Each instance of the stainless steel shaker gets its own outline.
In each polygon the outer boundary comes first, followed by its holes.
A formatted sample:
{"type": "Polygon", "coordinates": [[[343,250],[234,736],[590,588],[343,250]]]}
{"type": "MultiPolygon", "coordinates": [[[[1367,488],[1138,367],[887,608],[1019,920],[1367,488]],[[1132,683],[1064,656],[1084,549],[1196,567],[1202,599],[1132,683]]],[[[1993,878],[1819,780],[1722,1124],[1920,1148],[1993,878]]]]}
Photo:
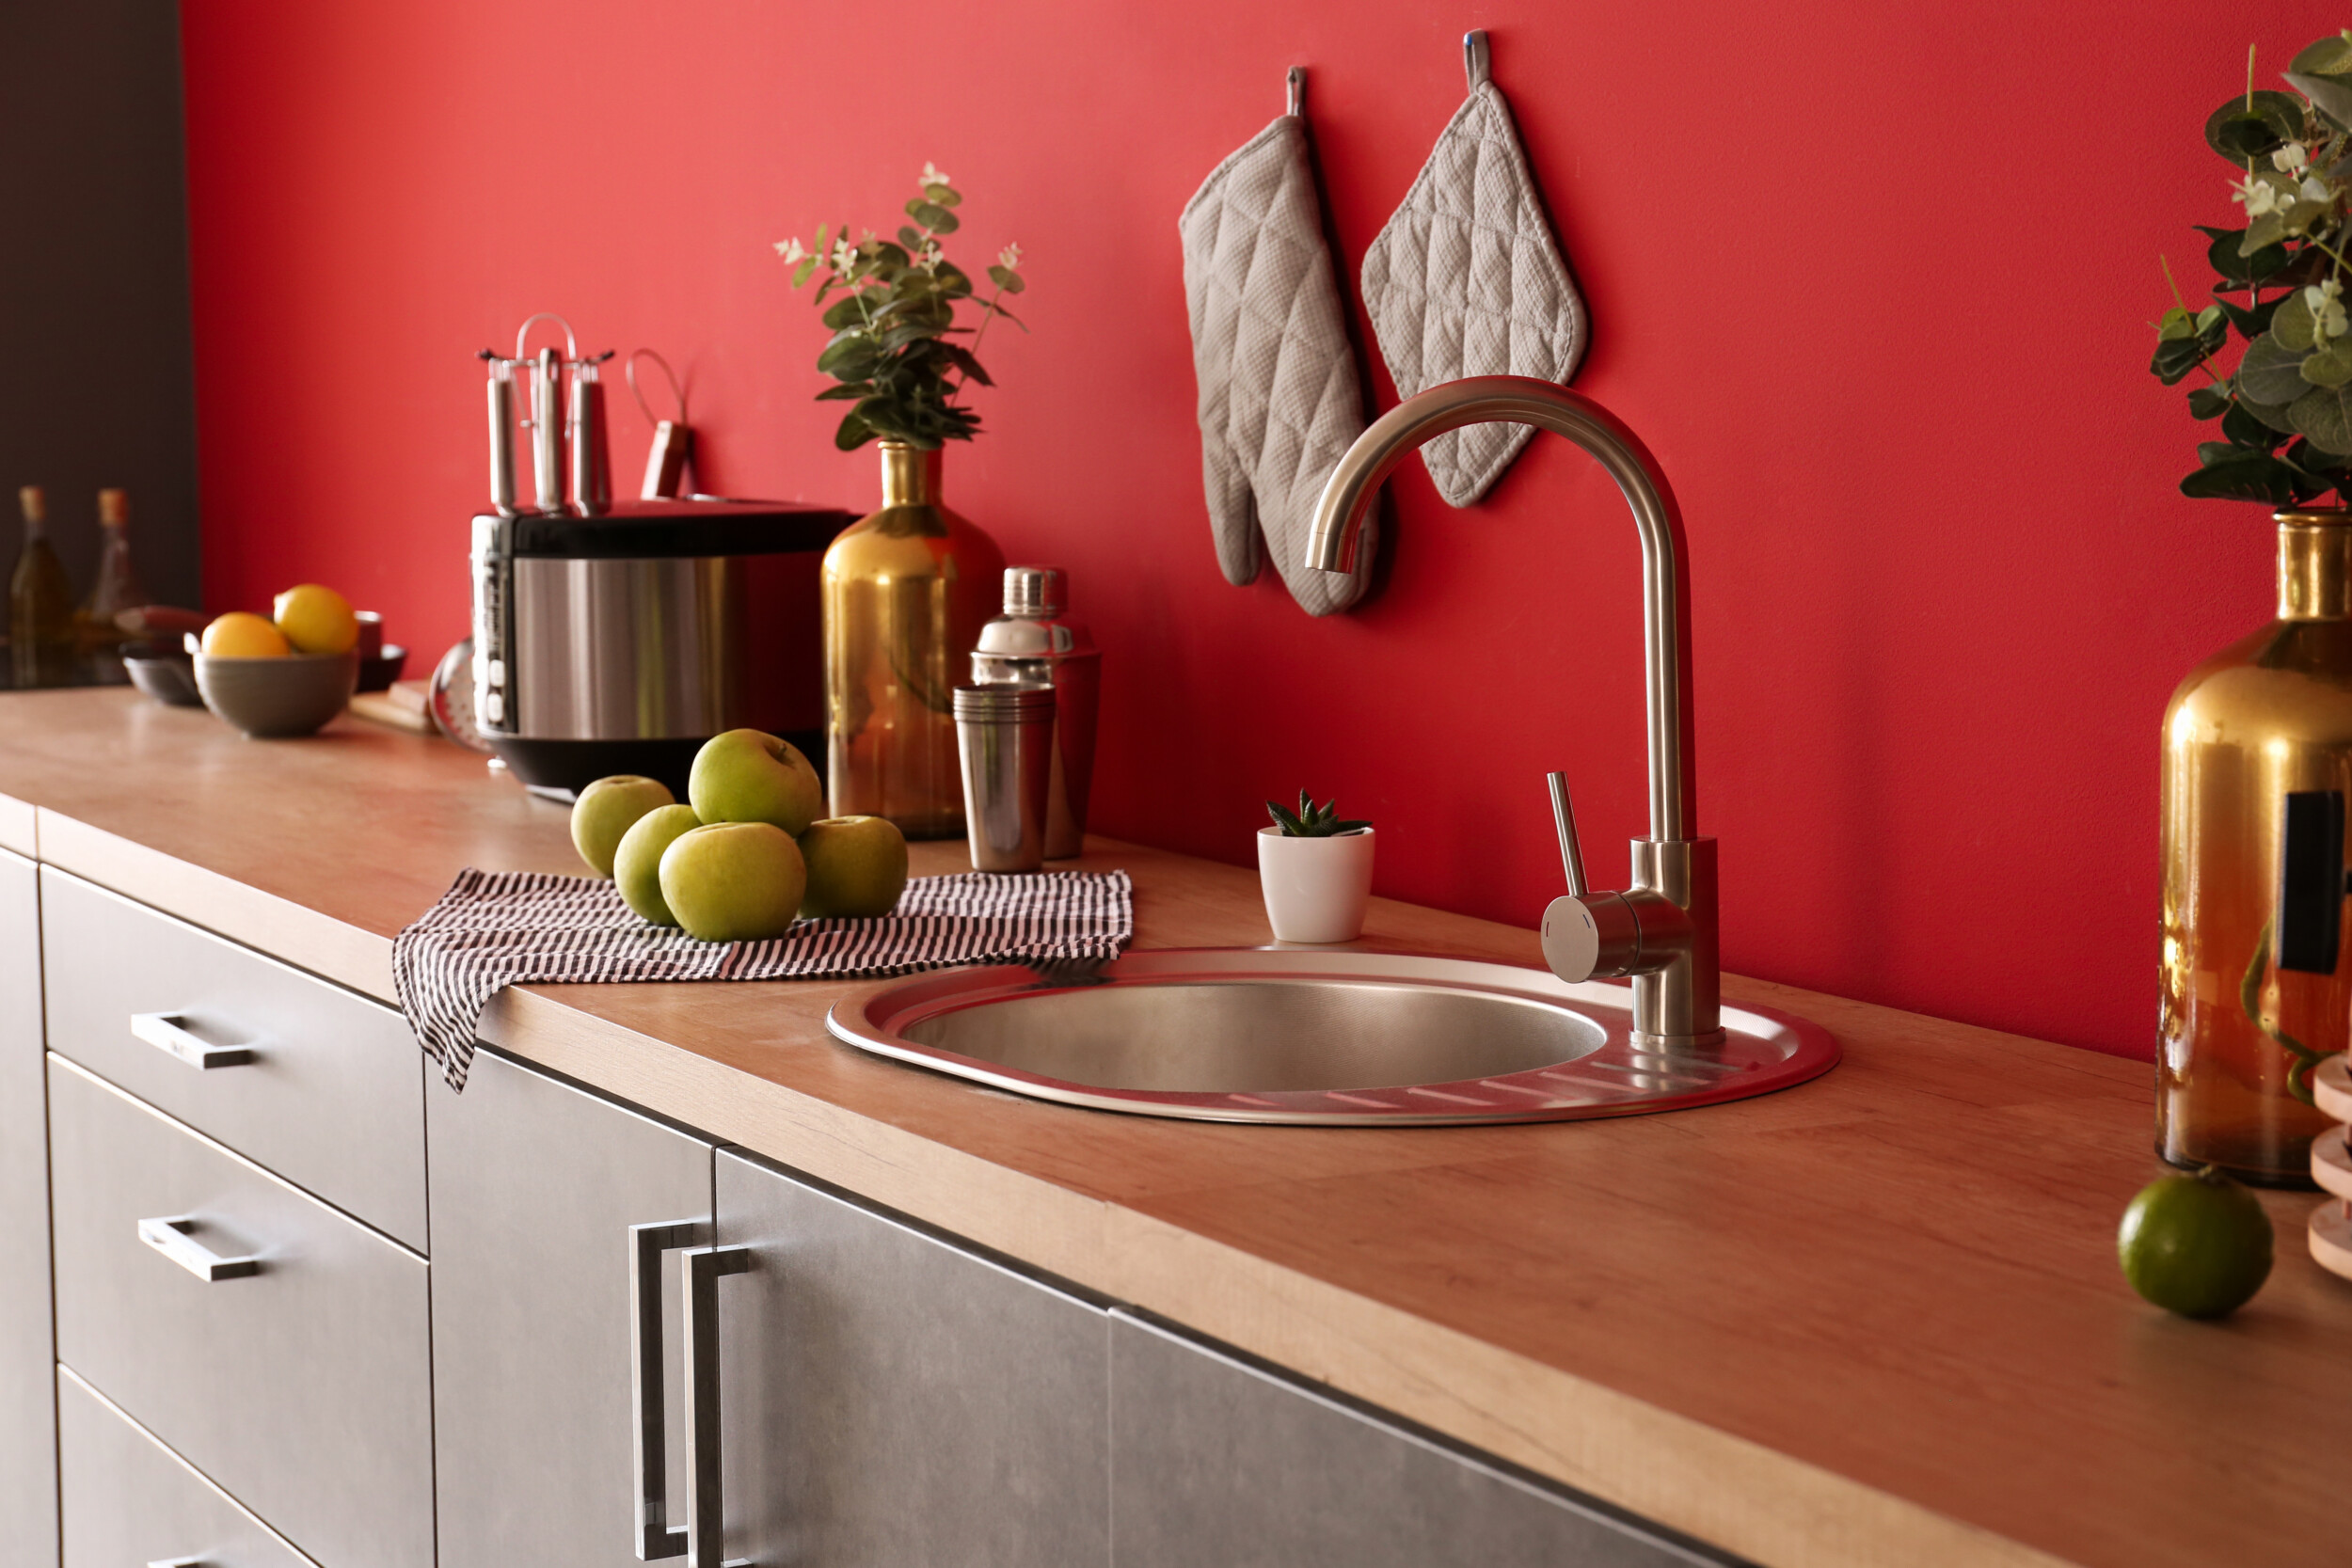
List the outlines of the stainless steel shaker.
{"type": "Polygon", "coordinates": [[[1055,716],[1044,850],[1045,859],[1066,859],[1082,854],[1095,742],[1101,657],[1084,625],[1065,618],[1066,578],[1057,567],[1010,566],[1005,572],[1004,614],[984,626],[973,657],[974,679],[977,684],[1042,683],[1055,689],[1055,716]]]}
{"type": "Polygon", "coordinates": [[[987,872],[1032,872],[1041,869],[1045,856],[1057,690],[1050,683],[1023,682],[958,687],[952,695],[962,768],[968,838],[974,868],[987,872]]]}

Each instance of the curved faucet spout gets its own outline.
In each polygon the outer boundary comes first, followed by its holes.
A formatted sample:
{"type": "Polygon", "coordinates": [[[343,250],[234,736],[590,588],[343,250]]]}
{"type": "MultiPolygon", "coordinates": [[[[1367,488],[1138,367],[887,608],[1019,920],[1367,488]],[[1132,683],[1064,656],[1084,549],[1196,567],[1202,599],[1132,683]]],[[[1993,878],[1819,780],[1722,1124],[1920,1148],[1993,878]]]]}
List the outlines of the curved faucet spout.
{"type": "Polygon", "coordinates": [[[1382,481],[1411,452],[1438,435],[1473,424],[1499,422],[1526,424],[1562,436],[1593,455],[1617,483],[1636,520],[1642,547],[1650,838],[1662,843],[1695,837],[1683,531],[1672,491],[1654,458],[1625,423],[1592,400],[1549,382],[1519,376],[1482,376],[1444,383],[1406,400],[1371,425],[1348,450],[1322,490],[1305,564],[1325,571],[1348,571],[1353,565],[1364,517],[1382,481]]]}

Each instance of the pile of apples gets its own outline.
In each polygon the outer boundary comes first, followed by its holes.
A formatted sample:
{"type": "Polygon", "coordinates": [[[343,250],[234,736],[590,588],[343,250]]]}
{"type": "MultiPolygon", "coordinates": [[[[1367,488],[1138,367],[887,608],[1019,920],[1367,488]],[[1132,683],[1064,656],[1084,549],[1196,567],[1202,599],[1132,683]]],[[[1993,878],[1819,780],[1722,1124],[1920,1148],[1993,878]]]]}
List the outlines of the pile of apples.
{"type": "Polygon", "coordinates": [[[315,584],[302,584],[277,594],[270,618],[244,611],[226,612],[208,623],[194,651],[219,657],[283,657],[297,655],[342,655],[357,645],[360,622],[347,600],[334,590],[315,584]]]}
{"type": "Polygon", "coordinates": [[[696,939],[712,942],[759,941],[784,936],[797,918],[875,917],[894,911],[908,879],[908,851],[901,832],[884,817],[852,816],[819,819],[824,792],[813,768],[796,746],[759,730],[739,729],[716,736],[700,748],[690,769],[688,803],[680,804],[659,780],[628,774],[603,778],[580,792],[569,821],[574,844],[592,871],[612,879],[628,908],[652,925],[680,927],[696,939]]]}

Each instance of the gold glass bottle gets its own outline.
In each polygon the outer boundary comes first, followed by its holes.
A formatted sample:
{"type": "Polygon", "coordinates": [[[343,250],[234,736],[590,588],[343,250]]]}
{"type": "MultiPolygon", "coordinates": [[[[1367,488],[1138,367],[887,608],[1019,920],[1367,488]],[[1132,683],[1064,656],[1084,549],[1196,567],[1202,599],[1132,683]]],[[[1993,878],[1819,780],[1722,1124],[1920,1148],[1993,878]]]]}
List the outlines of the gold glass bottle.
{"type": "MultiPolygon", "coordinates": [[[[2344,1050],[2352,1021],[2352,919],[2341,920],[2331,974],[2280,967],[2277,949],[2285,800],[2291,792],[2341,792],[2352,800],[2352,512],[2278,513],[2278,619],[2197,666],[2177,689],[2165,715],[2162,785],[2163,942],[2156,1151],[2174,1165],[2216,1164],[2242,1180],[2267,1185],[2309,1185],[2308,1145],[2328,1123],[2311,1103],[2310,1069],[2323,1056],[2344,1050]]],[[[2325,868],[2329,886],[2340,895],[2344,872],[2339,863],[2325,868]]]]}
{"type": "Polygon", "coordinates": [[[74,609],[71,581],[48,539],[44,493],[40,486],[24,486],[20,492],[24,531],[23,546],[9,581],[8,627],[12,684],[20,689],[68,685],[73,680],[75,660],[74,609]]]}
{"type": "Polygon", "coordinates": [[[1005,562],[1001,551],[983,531],[941,504],[942,452],[885,441],[881,444],[882,506],[836,537],[823,559],[822,586],[827,701],[828,786],[831,814],[883,816],[913,838],[956,837],[965,830],[952,689],[970,681],[970,657],[983,626],[996,613],[1005,562]]]}

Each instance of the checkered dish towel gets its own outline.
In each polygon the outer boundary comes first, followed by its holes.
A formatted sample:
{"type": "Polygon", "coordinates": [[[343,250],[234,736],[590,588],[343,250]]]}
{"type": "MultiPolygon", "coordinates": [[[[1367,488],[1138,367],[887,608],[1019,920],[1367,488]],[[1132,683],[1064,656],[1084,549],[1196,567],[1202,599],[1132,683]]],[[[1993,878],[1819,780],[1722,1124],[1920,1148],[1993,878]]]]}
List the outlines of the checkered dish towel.
{"type": "Polygon", "coordinates": [[[532,873],[487,873],[468,867],[436,905],[396,937],[392,970],[400,1006],[424,1052],[440,1065],[452,1090],[463,1091],[482,1011],[495,992],[511,984],[886,977],[961,964],[1041,960],[1106,960],[1116,958],[1134,935],[1132,881],[1126,873],[965,874],[913,879],[893,914],[878,918],[803,920],[782,939],[714,944],[641,920],[608,880],[532,873]]]}

